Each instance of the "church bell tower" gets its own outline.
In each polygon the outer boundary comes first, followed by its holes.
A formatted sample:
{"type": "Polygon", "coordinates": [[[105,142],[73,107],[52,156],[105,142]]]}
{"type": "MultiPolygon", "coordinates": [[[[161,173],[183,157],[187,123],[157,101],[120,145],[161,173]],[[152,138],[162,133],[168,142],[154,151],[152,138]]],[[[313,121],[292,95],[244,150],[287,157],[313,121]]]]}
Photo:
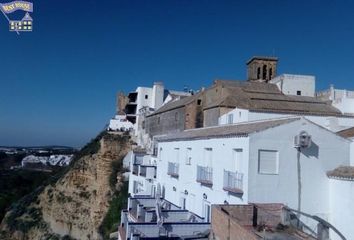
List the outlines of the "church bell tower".
{"type": "Polygon", "coordinates": [[[250,59],[247,63],[247,80],[250,81],[264,82],[268,82],[273,78],[276,76],[278,58],[274,57],[265,57],[255,56],[250,59]]]}

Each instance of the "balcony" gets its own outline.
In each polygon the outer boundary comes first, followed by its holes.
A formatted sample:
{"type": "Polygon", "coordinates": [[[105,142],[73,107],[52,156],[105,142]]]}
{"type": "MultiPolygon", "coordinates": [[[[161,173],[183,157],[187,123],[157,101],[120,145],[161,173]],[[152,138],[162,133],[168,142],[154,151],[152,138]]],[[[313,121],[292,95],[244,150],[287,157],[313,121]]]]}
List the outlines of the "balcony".
{"type": "Polygon", "coordinates": [[[211,186],[212,184],[213,186],[213,179],[212,181],[213,175],[212,171],[213,172],[211,167],[207,167],[199,166],[198,164],[197,169],[197,179],[196,181],[202,184],[211,186]]]}
{"type": "Polygon", "coordinates": [[[139,175],[145,177],[147,179],[152,179],[156,178],[156,166],[152,165],[140,165],[140,170],[139,175]]]}
{"type": "Polygon", "coordinates": [[[134,175],[138,175],[139,169],[139,165],[133,164],[133,167],[132,172],[134,175]]]}
{"type": "Polygon", "coordinates": [[[226,191],[237,194],[243,194],[243,178],[244,174],[236,171],[234,172],[224,170],[224,180],[223,189],[226,191]]]}
{"type": "Polygon", "coordinates": [[[168,162],[168,170],[167,174],[171,176],[171,177],[175,177],[178,178],[179,174],[179,165],[178,163],[168,162]]]}

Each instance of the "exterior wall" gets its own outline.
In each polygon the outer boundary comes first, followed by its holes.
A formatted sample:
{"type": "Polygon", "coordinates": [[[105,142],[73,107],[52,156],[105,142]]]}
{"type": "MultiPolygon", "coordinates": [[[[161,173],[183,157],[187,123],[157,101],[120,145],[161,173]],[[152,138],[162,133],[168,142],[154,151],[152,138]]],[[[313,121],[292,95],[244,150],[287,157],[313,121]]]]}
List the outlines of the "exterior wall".
{"type": "MultiPolygon", "coordinates": [[[[217,207],[212,207],[212,234],[213,239],[220,240],[257,240],[260,238],[254,234],[252,234],[244,228],[233,218],[223,212],[217,207]]],[[[253,208],[252,204],[247,206],[243,207],[248,209],[244,211],[242,215],[238,216],[238,219],[242,219],[244,224],[247,226],[252,226],[253,208]]]]}
{"type": "Polygon", "coordinates": [[[350,114],[350,115],[354,114],[354,91],[350,91],[345,89],[335,89],[333,85],[331,85],[329,89],[322,91],[316,93],[316,96],[321,99],[326,100],[330,100],[332,101],[332,105],[337,108],[344,114],[350,114]]]}
{"type": "Polygon", "coordinates": [[[296,91],[301,91],[301,96],[307,96],[314,97],[315,95],[315,76],[299,75],[283,74],[281,75],[276,77],[269,82],[275,84],[278,86],[278,87],[280,91],[287,95],[298,95],[296,91]]]}
{"type": "Polygon", "coordinates": [[[236,108],[231,111],[227,113],[220,116],[219,121],[219,125],[231,124],[243,122],[249,121],[249,111],[245,109],[242,109],[236,108]],[[229,116],[232,115],[232,122],[229,122],[229,116]]]}
{"type": "Polygon", "coordinates": [[[202,107],[201,103],[199,106],[198,104],[195,100],[191,103],[186,105],[186,112],[185,125],[185,129],[199,128],[203,126],[203,114],[202,107]]]}
{"type": "Polygon", "coordinates": [[[136,90],[137,94],[138,92],[137,101],[137,111],[139,111],[142,107],[147,106],[152,107],[152,102],[153,104],[152,98],[153,94],[152,93],[152,88],[142,87],[138,87],[136,90]],[[148,98],[146,100],[145,97],[147,94],[148,98]]]}
{"type": "Polygon", "coordinates": [[[110,130],[117,131],[121,130],[121,129],[125,131],[128,130],[133,129],[134,125],[130,122],[127,120],[125,115],[116,115],[115,118],[111,119],[108,128],[110,130]]]}
{"type": "Polygon", "coordinates": [[[254,59],[248,63],[247,71],[248,81],[257,80],[263,80],[267,82],[275,76],[276,76],[277,70],[277,62],[276,60],[262,59],[254,59]],[[264,72],[263,69],[264,66],[266,66],[266,71],[264,72]],[[270,76],[270,68],[272,73],[270,76]],[[259,69],[259,77],[258,74],[258,67],[259,69]],[[263,76],[265,73],[265,79],[263,76]]]}
{"type": "Polygon", "coordinates": [[[184,106],[180,108],[176,109],[159,114],[146,117],[145,121],[145,125],[148,133],[151,136],[174,133],[179,131],[183,131],[185,128],[184,124],[185,122],[185,113],[184,106]]]}
{"type": "Polygon", "coordinates": [[[125,96],[123,92],[119,92],[118,94],[117,92],[116,107],[116,115],[120,115],[118,114],[125,109],[125,107],[129,100],[127,96],[125,96]]]}
{"type": "MultiPolygon", "coordinates": [[[[228,120],[228,116],[233,113],[233,123],[237,123],[249,121],[267,120],[277,118],[287,117],[294,116],[300,116],[298,115],[287,114],[279,113],[255,112],[247,110],[235,108],[235,109],[226,114],[222,115],[219,119],[219,125],[229,124],[228,120]]],[[[354,126],[354,117],[341,117],[325,116],[303,115],[305,117],[309,120],[331,131],[336,132],[354,126]]]]}
{"type": "Polygon", "coordinates": [[[329,183],[326,172],[335,168],[340,165],[349,165],[350,154],[349,141],[304,120],[302,120],[261,132],[250,136],[250,145],[251,147],[249,159],[249,202],[273,203],[276,202],[285,204],[291,208],[297,209],[298,205],[297,151],[294,147],[294,138],[300,131],[304,130],[312,136],[313,141],[311,148],[302,150],[300,155],[301,173],[301,211],[321,217],[328,220],[330,216],[329,189],[329,183]],[[258,173],[258,159],[259,149],[273,150],[277,150],[279,154],[278,174],[268,175],[258,173]]]}
{"type": "Polygon", "coordinates": [[[354,114],[354,98],[341,98],[343,99],[339,99],[332,102],[332,105],[337,108],[344,114],[354,114]]]}
{"type": "MultiPolygon", "coordinates": [[[[156,179],[148,177],[141,176],[139,170],[138,172],[134,174],[133,169],[134,171],[134,160],[136,155],[132,152],[129,152],[125,158],[124,161],[124,165],[128,160],[129,162],[129,167],[130,171],[129,174],[129,178],[128,193],[133,196],[136,194],[141,195],[154,195],[154,190],[152,189],[156,189],[156,179]],[[140,191],[136,192],[134,190],[134,184],[137,184],[135,183],[139,183],[138,190],[140,191]]],[[[141,162],[140,166],[141,165],[156,166],[156,159],[150,155],[139,155],[138,157],[141,162]]],[[[155,174],[155,170],[152,169],[154,168],[147,168],[146,171],[146,176],[156,175],[155,174]]],[[[135,166],[135,169],[139,169],[139,166],[135,166]]]]}
{"type": "Polygon", "coordinates": [[[222,204],[226,201],[231,204],[242,204],[247,203],[248,198],[247,193],[248,159],[248,137],[241,138],[224,138],[204,140],[168,142],[161,142],[158,144],[159,154],[157,164],[157,181],[162,185],[165,190],[165,199],[181,207],[180,198],[182,197],[186,198],[186,208],[190,211],[204,217],[203,214],[203,203],[212,204],[222,204]],[[243,149],[243,160],[240,167],[241,171],[244,175],[243,180],[243,195],[233,195],[223,189],[224,169],[231,170],[236,169],[232,160],[233,149],[239,149],[243,149]],[[205,148],[212,148],[212,154],[213,182],[212,187],[208,187],[197,182],[197,165],[206,166],[206,163],[204,154],[205,148]],[[172,177],[167,174],[168,166],[168,162],[176,162],[176,153],[175,148],[179,148],[179,178],[172,177]],[[187,148],[191,148],[191,165],[186,165],[186,154],[187,148]],[[204,199],[203,194],[207,195],[207,199],[204,199]],[[184,194],[186,189],[189,194],[184,194]]]}
{"type": "Polygon", "coordinates": [[[218,124],[218,120],[220,115],[220,110],[217,106],[216,108],[212,108],[210,109],[204,110],[204,127],[213,126],[214,126],[218,124]]]}
{"type": "MultiPolygon", "coordinates": [[[[153,102],[152,99],[152,88],[140,87],[139,86],[136,90],[137,94],[138,92],[137,98],[136,119],[136,123],[140,122],[139,121],[140,116],[139,115],[139,110],[144,107],[152,107],[153,102]],[[147,96],[147,99],[144,97],[147,96]]],[[[138,124],[135,124],[134,127],[135,131],[135,135],[139,135],[138,134],[139,127],[138,124]]]]}
{"type": "MultiPolygon", "coordinates": [[[[354,210],[352,206],[354,199],[354,181],[337,179],[329,179],[331,192],[330,196],[331,210],[331,214],[330,223],[336,227],[347,239],[354,239],[354,232],[351,223],[354,222],[354,210]]],[[[340,239],[335,233],[331,233],[331,239],[335,240],[340,239]]]]}
{"type": "Polygon", "coordinates": [[[352,138],[349,139],[351,140],[350,147],[350,166],[354,166],[354,139],[352,138]]]}
{"type": "Polygon", "coordinates": [[[155,109],[157,109],[162,106],[164,98],[164,87],[163,83],[159,82],[155,82],[157,83],[154,83],[152,91],[152,103],[151,107],[155,109]]]}

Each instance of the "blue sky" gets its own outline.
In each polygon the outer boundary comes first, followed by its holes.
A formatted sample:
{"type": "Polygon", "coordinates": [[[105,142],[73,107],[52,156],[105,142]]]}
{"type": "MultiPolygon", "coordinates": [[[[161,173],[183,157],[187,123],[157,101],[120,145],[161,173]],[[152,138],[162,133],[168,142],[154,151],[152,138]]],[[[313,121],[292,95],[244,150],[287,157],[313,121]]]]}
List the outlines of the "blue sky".
{"type": "MultiPolygon", "coordinates": [[[[34,32],[18,35],[8,31],[8,22],[0,15],[0,145],[60,145],[81,146],[96,135],[114,114],[115,95],[118,90],[130,91],[139,86],[150,86],[155,81],[163,81],[167,88],[181,90],[186,85],[194,89],[210,85],[215,78],[244,80],[246,76],[245,62],[253,55],[275,55],[279,57],[278,73],[311,74],[317,77],[316,89],[325,89],[333,82],[337,88],[354,89],[354,19],[353,15],[354,3],[350,1],[279,1],[235,1],[179,0],[140,0],[91,0],[83,1],[55,0],[45,1],[34,1],[34,32]]],[[[13,18],[21,13],[8,16],[13,18]]]]}

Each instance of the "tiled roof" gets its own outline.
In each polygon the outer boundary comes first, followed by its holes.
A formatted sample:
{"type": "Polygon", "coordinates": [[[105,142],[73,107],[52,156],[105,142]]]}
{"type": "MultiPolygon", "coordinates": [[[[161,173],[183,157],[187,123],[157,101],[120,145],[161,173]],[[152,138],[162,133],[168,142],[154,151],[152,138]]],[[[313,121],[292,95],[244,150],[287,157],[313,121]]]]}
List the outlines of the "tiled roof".
{"type": "Polygon", "coordinates": [[[221,85],[225,90],[225,95],[216,100],[205,103],[204,110],[218,107],[237,108],[235,107],[246,109],[253,111],[283,113],[305,115],[343,116],[341,112],[326,101],[323,101],[313,97],[284,95],[275,84],[256,82],[225,80],[215,80],[214,85],[204,91],[200,92],[195,95],[169,102],[150,115],[150,116],[175,109],[183,107],[193,101],[204,93],[208,98],[208,92],[215,87],[221,85]]]}
{"type": "Polygon", "coordinates": [[[195,100],[199,95],[200,94],[195,94],[197,95],[187,96],[189,97],[184,97],[179,100],[169,102],[158,109],[153,113],[148,116],[148,117],[151,116],[168,111],[179,108],[183,107],[188,104],[195,100]]]}
{"type": "Polygon", "coordinates": [[[229,93],[217,101],[211,103],[203,109],[208,109],[218,107],[225,107],[234,108],[236,107],[246,109],[253,111],[272,112],[284,113],[317,115],[334,116],[342,115],[340,111],[328,103],[313,97],[301,96],[296,96],[284,95],[275,84],[256,82],[235,81],[217,80],[214,84],[220,84],[225,88],[229,88],[229,93]]]}
{"type": "Polygon", "coordinates": [[[187,130],[169,135],[167,135],[156,137],[156,140],[160,142],[171,141],[193,140],[200,139],[206,139],[226,137],[243,136],[247,136],[252,133],[259,132],[271,128],[278,126],[296,121],[301,119],[298,117],[294,117],[290,118],[284,118],[273,120],[267,120],[251,122],[228,125],[219,126],[202,128],[187,130]]]}
{"type": "Polygon", "coordinates": [[[345,138],[350,138],[354,137],[354,127],[350,128],[337,132],[337,134],[345,138]]]}
{"type": "Polygon", "coordinates": [[[331,178],[335,178],[339,179],[348,180],[354,181],[354,167],[352,166],[341,166],[331,171],[329,171],[327,172],[327,176],[331,178]]]}

